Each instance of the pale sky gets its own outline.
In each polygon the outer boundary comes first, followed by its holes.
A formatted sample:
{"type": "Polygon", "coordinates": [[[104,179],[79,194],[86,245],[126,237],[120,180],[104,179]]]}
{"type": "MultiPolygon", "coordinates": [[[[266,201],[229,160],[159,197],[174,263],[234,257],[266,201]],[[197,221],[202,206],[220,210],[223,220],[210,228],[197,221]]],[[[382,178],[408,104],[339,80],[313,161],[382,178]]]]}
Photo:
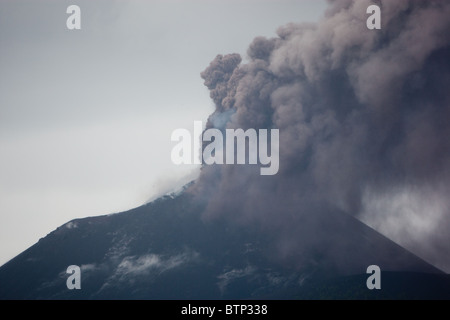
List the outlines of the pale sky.
{"type": "Polygon", "coordinates": [[[1,0],[0,8],[0,266],[64,223],[72,219],[118,212],[138,206],[195,178],[199,167],[192,165],[174,166],[169,155],[175,143],[170,141],[171,132],[178,128],[192,129],[194,119],[204,121],[214,109],[200,74],[217,54],[240,53],[244,59],[247,47],[255,36],[273,37],[278,26],[291,22],[315,22],[322,16],[326,6],[324,1],[249,0],[109,1],[35,1],[1,0]],[[66,9],[71,3],[81,7],[81,30],[68,30],[66,9]]]}

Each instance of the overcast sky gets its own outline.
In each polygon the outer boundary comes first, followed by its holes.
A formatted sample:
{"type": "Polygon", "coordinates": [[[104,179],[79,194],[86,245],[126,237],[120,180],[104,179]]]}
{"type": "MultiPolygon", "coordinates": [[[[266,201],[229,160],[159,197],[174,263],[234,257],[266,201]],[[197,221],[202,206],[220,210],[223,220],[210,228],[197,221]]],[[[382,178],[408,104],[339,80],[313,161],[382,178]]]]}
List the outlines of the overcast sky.
{"type": "Polygon", "coordinates": [[[214,109],[200,74],[217,54],[240,53],[244,58],[249,43],[256,36],[275,36],[276,28],[290,22],[314,22],[322,16],[326,6],[325,2],[312,0],[294,1],[221,0],[145,1],[0,1],[0,265],[6,262],[62,224],[75,218],[119,212],[138,206],[194,178],[198,172],[197,166],[174,166],[169,158],[173,144],[169,136],[175,128],[192,128],[194,120],[204,120],[214,109]],[[81,30],[66,29],[67,6],[75,4],[81,7],[81,30]]]}

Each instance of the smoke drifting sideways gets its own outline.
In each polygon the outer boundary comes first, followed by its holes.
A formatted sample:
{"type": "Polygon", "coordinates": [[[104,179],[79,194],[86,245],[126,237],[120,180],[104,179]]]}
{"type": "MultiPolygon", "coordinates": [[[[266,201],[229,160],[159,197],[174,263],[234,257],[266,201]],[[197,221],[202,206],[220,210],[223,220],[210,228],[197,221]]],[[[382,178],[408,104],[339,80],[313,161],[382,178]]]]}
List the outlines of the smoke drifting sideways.
{"type": "Polygon", "coordinates": [[[218,55],[201,74],[215,104],[215,112],[208,118],[207,128],[279,129],[280,170],[275,176],[260,176],[257,166],[229,165],[204,166],[198,179],[191,189],[197,196],[209,200],[204,219],[227,219],[243,225],[256,225],[279,234],[278,252],[287,257],[292,251],[301,252],[318,243],[333,243],[333,225],[321,226],[331,217],[330,212],[341,212],[354,216],[424,259],[445,271],[450,272],[450,140],[450,3],[443,1],[361,1],[343,0],[330,3],[323,18],[315,24],[290,24],[280,27],[275,38],[256,37],[247,49],[248,62],[244,64],[238,54],[218,55]],[[381,7],[381,30],[368,30],[366,26],[366,7],[375,3],[381,7]]]}

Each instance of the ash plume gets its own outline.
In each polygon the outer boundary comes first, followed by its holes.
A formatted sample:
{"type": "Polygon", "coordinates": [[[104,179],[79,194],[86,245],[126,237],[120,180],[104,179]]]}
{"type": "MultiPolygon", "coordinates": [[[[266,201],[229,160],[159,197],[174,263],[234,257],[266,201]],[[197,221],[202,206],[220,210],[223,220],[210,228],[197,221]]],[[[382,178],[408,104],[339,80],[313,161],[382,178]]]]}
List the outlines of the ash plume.
{"type": "Polygon", "coordinates": [[[289,24],[279,28],[275,38],[256,37],[247,49],[248,61],[243,64],[238,54],[218,55],[201,74],[216,106],[206,127],[232,128],[279,129],[280,170],[275,176],[259,176],[257,167],[228,165],[204,166],[191,191],[208,202],[205,219],[229,219],[241,224],[254,224],[277,235],[277,253],[286,257],[302,254],[318,243],[338,245],[333,237],[331,212],[339,212],[354,216],[443,270],[450,271],[450,157],[450,3],[442,1],[365,1],[343,0],[330,3],[324,17],[316,24],[289,24]],[[381,7],[381,30],[368,30],[366,26],[366,7],[375,3],[381,7]]]}

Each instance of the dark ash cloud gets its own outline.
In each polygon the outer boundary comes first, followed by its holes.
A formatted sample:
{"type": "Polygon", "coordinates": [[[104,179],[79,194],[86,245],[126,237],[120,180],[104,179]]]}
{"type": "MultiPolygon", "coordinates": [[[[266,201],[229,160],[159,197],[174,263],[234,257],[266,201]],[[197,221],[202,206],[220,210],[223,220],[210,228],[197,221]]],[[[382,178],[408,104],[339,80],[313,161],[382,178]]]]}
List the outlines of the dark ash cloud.
{"type": "Polygon", "coordinates": [[[203,166],[200,177],[193,187],[194,193],[209,200],[205,218],[225,218],[280,232],[279,251],[288,256],[289,252],[307,250],[311,242],[330,241],[329,231],[313,227],[330,217],[328,212],[337,211],[355,216],[433,264],[450,271],[450,125],[450,3],[442,1],[374,1],[380,5],[382,14],[382,30],[366,29],[366,9],[373,1],[333,1],[319,24],[289,24],[278,29],[278,37],[271,39],[257,37],[248,48],[248,63],[242,64],[240,55],[218,55],[201,75],[217,108],[206,126],[215,127],[215,118],[226,114],[226,128],[276,128],[280,130],[280,170],[276,176],[261,177],[253,166],[203,166]],[[300,233],[304,246],[300,248],[289,240],[300,233]]]}

